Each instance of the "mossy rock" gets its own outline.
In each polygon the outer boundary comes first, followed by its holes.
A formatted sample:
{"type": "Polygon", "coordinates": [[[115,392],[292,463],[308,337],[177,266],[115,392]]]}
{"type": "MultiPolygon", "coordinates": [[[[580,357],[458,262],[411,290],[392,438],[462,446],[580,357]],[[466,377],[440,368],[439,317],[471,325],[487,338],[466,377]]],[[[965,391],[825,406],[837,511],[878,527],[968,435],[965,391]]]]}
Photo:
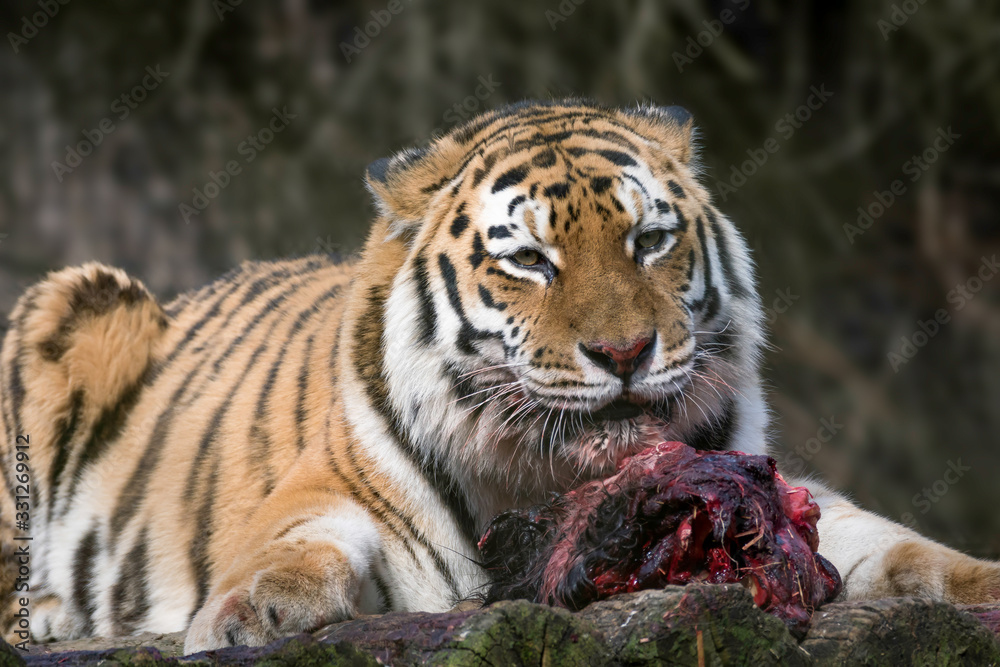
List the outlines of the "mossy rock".
{"type": "Polygon", "coordinates": [[[719,666],[744,665],[751,667],[809,664],[809,659],[781,621],[756,607],[749,592],[740,585],[693,585],[685,587],[674,586],[619,596],[589,605],[579,616],[593,623],[603,635],[617,662],[622,665],[654,665],[658,664],[719,666]]]}
{"type": "Polygon", "coordinates": [[[441,614],[419,613],[389,614],[378,618],[362,619],[333,626],[316,634],[324,641],[347,642],[378,657],[383,663],[395,665],[434,665],[443,667],[501,665],[610,665],[610,654],[593,626],[568,611],[523,601],[504,601],[479,610],[455,611],[441,614]]]}
{"type": "Polygon", "coordinates": [[[482,613],[473,615],[459,627],[452,641],[430,656],[426,664],[444,667],[483,667],[500,665],[556,667],[563,665],[585,665],[597,667],[611,664],[610,653],[600,640],[594,628],[569,611],[521,601],[495,603],[482,613]]]}
{"type": "Polygon", "coordinates": [[[948,667],[962,665],[1000,665],[1000,646],[992,632],[972,616],[949,604],[914,598],[889,598],[874,601],[830,604],[815,613],[810,631],[801,646],[812,656],[815,665],[857,665],[866,667],[905,665],[948,667]]]}

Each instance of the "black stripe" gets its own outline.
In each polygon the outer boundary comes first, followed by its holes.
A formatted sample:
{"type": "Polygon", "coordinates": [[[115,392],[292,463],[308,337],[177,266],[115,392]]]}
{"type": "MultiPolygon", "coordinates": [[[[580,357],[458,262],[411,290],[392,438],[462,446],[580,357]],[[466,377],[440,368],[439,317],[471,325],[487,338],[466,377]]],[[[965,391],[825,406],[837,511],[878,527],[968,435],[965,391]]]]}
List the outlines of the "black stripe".
{"type": "Polygon", "coordinates": [[[426,264],[426,258],[422,250],[414,260],[414,272],[415,284],[419,308],[419,339],[422,344],[428,345],[433,342],[437,328],[437,316],[430,288],[429,276],[426,264]]]}
{"type": "Polygon", "coordinates": [[[90,585],[95,574],[94,567],[94,561],[98,551],[98,538],[96,524],[85,535],[78,545],[73,558],[73,573],[72,598],[76,612],[82,616],[83,622],[82,634],[87,637],[94,632],[93,618],[96,608],[96,597],[95,592],[90,590],[90,585]]]}
{"type": "Polygon", "coordinates": [[[713,283],[711,267],[711,262],[704,229],[704,221],[700,215],[696,219],[696,229],[703,261],[704,283],[705,294],[702,299],[698,300],[693,304],[696,309],[704,309],[703,315],[706,322],[713,321],[718,311],[719,305],[718,292],[713,283]]]}
{"type": "Polygon", "coordinates": [[[48,507],[48,517],[52,517],[63,473],[70,454],[70,446],[79,425],[79,420],[83,402],[84,392],[80,389],[73,391],[70,401],[68,419],[61,419],[57,426],[59,436],[54,444],[55,456],[49,472],[48,507]]]}
{"type": "Polygon", "coordinates": [[[385,297],[380,291],[373,288],[369,298],[369,305],[365,318],[370,326],[378,327],[376,331],[368,332],[372,336],[377,336],[378,343],[368,357],[356,356],[356,364],[368,366],[360,377],[372,376],[373,382],[366,382],[366,389],[374,407],[387,422],[390,432],[413,463],[423,472],[425,477],[438,492],[444,505],[450,509],[464,535],[473,543],[478,536],[476,523],[469,508],[467,500],[461,492],[458,485],[439,460],[427,460],[405,434],[400,417],[389,401],[382,349],[384,342],[384,329],[382,325],[385,297]]]}
{"type": "Polygon", "coordinates": [[[548,186],[543,190],[543,194],[547,197],[558,199],[563,199],[567,197],[569,193],[569,184],[564,182],[560,182],[548,186]]]}
{"type": "Polygon", "coordinates": [[[628,167],[637,165],[636,160],[631,156],[621,151],[609,150],[606,149],[602,150],[593,151],[593,152],[610,161],[614,164],[618,166],[628,167]]]}
{"type": "Polygon", "coordinates": [[[381,602],[381,611],[386,612],[394,610],[394,603],[390,588],[386,583],[384,579],[378,572],[373,570],[371,575],[374,583],[379,594],[381,602]]]}
{"type": "Polygon", "coordinates": [[[456,212],[457,214],[450,227],[450,233],[455,238],[459,238],[468,226],[470,221],[469,217],[464,214],[465,203],[462,203],[458,208],[456,212]]]}
{"type": "Polygon", "coordinates": [[[612,177],[600,176],[602,177],[595,177],[591,179],[591,187],[595,194],[600,194],[609,189],[612,183],[612,177]]]}
{"type": "Polygon", "coordinates": [[[198,510],[193,516],[197,517],[195,524],[196,528],[189,547],[189,557],[193,571],[196,584],[197,599],[191,613],[191,619],[202,606],[207,596],[212,573],[209,552],[214,533],[214,511],[216,504],[216,493],[220,460],[217,455],[213,461],[198,510]]]}
{"type": "Polygon", "coordinates": [[[293,530],[323,516],[314,514],[301,517],[292,521],[288,524],[272,537],[270,539],[271,543],[280,540],[286,536],[293,530]]]}
{"type": "Polygon", "coordinates": [[[270,495],[276,484],[274,473],[269,463],[271,447],[271,438],[258,417],[255,416],[255,420],[250,428],[248,436],[250,449],[249,464],[261,478],[263,485],[264,496],[270,495]]]}
{"type": "Polygon", "coordinates": [[[194,501],[194,493],[196,484],[200,476],[203,462],[213,448],[216,442],[216,437],[238,391],[244,388],[245,381],[250,372],[255,366],[260,356],[267,348],[271,341],[272,334],[283,319],[284,313],[279,312],[264,336],[262,341],[251,354],[250,358],[237,379],[230,387],[223,401],[214,411],[207,427],[200,438],[198,447],[190,469],[185,488],[184,497],[188,505],[194,501]]]}
{"type": "Polygon", "coordinates": [[[668,180],[668,186],[673,194],[677,198],[686,198],[686,194],[682,187],[677,183],[673,180],[668,180]]]}
{"type": "Polygon", "coordinates": [[[473,242],[473,252],[468,258],[473,268],[474,269],[478,269],[487,256],[487,254],[480,234],[477,230],[474,235],[473,242]]]}
{"type": "Polygon", "coordinates": [[[120,566],[118,579],[111,590],[111,607],[112,619],[115,629],[114,634],[118,636],[133,634],[145,620],[150,607],[147,577],[148,553],[147,554],[148,528],[143,527],[132,548],[124,558],[120,566]]]}
{"type": "Polygon", "coordinates": [[[488,230],[487,235],[489,239],[502,239],[511,237],[511,233],[506,226],[491,226],[488,230]]]}
{"type": "MultiPolygon", "coordinates": [[[[280,306],[304,286],[311,283],[311,279],[295,284],[271,299],[263,309],[259,311],[251,321],[247,323],[241,332],[232,340],[223,354],[215,359],[213,363],[213,371],[217,374],[221,372],[223,363],[241,346],[248,335],[269,315],[277,311],[280,306]]],[[[339,286],[335,289],[339,290],[339,286]]]]}
{"type": "MultiPolygon", "coordinates": [[[[573,130],[574,136],[584,136],[604,140],[628,150],[634,153],[639,153],[640,149],[639,145],[631,141],[625,135],[609,130],[598,130],[590,128],[581,128],[573,130]]],[[[638,136],[634,129],[626,128],[632,133],[638,136]]],[[[616,126],[621,127],[621,126],[614,122],[616,126]]]]}
{"type": "Polygon", "coordinates": [[[469,321],[462,305],[457,282],[457,276],[454,266],[445,254],[441,253],[438,257],[438,263],[445,285],[449,301],[460,322],[460,327],[457,338],[456,343],[460,351],[465,354],[473,355],[477,352],[471,343],[475,340],[479,340],[490,337],[490,334],[476,330],[469,321]]]}
{"type": "MultiPolygon", "coordinates": [[[[400,543],[413,560],[415,564],[419,566],[420,562],[408,539],[401,533],[384,509],[385,505],[384,501],[381,508],[378,503],[382,497],[370,494],[367,498],[340,469],[336,462],[334,454],[327,446],[328,461],[331,470],[345,488],[346,487],[354,500],[368,511],[373,513],[378,519],[400,543]]],[[[401,523],[402,518],[396,517],[401,523]]]]}
{"type": "Polygon", "coordinates": [[[696,264],[696,255],[693,247],[689,250],[688,259],[688,263],[686,271],[686,282],[682,285],[680,289],[682,292],[686,292],[690,289],[696,264]]]}
{"type": "Polygon", "coordinates": [[[301,452],[305,449],[306,443],[304,431],[304,425],[306,418],[305,402],[309,383],[309,368],[314,341],[315,334],[311,334],[306,341],[305,349],[297,380],[298,388],[294,417],[297,437],[298,451],[301,452]]]}
{"type": "Polygon", "coordinates": [[[498,302],[494,300],[491,293],[480,283],[478,287],[479,294],[483,304],[489,308],[501,311],[505,310],[508,306],[508,303],[498,302]]]}
{"type": "Polygon", "coordinates": [[[750,292],[746,286],[736,278],[729,246],[729,239],[724,236],[718,218],[710,209],[706,209],[705,213],[711,225],[713,235],[715,239],[719,254],[719,259],[725,282],[729,293],[742,298],[750,296],[750,292]]]}
{"type": "Polygon", "coordinates": [[[515,197],[509,202],[507,212],[508,210],[508,216],[511,216],[518,205],[526,200],[526,196],[522,194],[515,197]]]}
{"type": "Polygon", "coordinates": [[[201,368],[201,363],[191,369],[167,402],[166,407],[159,415],[138,464],[133,470],[117,501],[115,508],[111,516],[109,542],[114,543],[130,519],[135,515],[148,490],[150,482],[159,464],[179,399],[189,386],[194,376],[201,368]]]}
{"type": "Polygon", "coordinates": [[[698,450],[707,451],[728,451],[732,446],[731,440],[736,428],[736,407],[732,401],[727,401],[719,415],[712,420],[701,424],[692,435],[683,440],[690,446],[698,450]]]}
{"type": "Polygon", "coordinates": [[[643,184],[635,177],[627,173],[623,173],[622,177],[630,181],[638,188],[641,193],[644,200],[647,201],[651,198],[647,190],[643,184]]]}
{"type": "Polygon", "coordinates": [[[486,269],[487,275],[496,275],[510,281],[522,283],[534,283],[529,279],[521,276],[517,276],[509,273],[500,268],[491,266],[486,269]]]}
{"type": "Polygon", "coordinates": [[[555,151],[550,148],[546,148],[546,149],[538,153],[532,157],[532,163],[535,167],[542,168],[552,167],[556,162],[556,156],[555,151]]]}
{"type": "Polygon", "coordinates": [[[308,320],[320,311],[322,304],[335,298],[341,291],[341,286],[335,286],[316,299],[309,308],[300,312],[289,331],[283,338],[282,345],[277,356],[271,366],[259,393],[253,422],[250,428],[249,437],[252,449],[250,464],[261,470],[265,477],[265,493],[269,493],[273,488],[273,481],[270,477],[266,462],[269,457],[271,440],[265,427],[270,397],[279,372],[283,365],[284,359],[291,344],[303,330],[308,320]]]}
{"type": "Polygon", "coordinates": [[[21,365],[24,361],[26,351],[23,339],[27,317],[36,309],[37,285],[33,294],[26,295],[22,310],[15,327],[19,334],[16,341],[6,341],[15,347],[16,351],[11,360],[9,392],[11,397],[11,432],[8,438],[8,442],[14,442],[17,435],[22,433],[21,409],[23,405],[25,390],[21,375],[21,365]]]}
{"type": "Polygon", "coordinates": [[[509,170],[496,179],[492,185],[491,192],[495,193],[522,182],[527,176],[529,172],[528,165],[523,164],[509,170]]]}
{"type": "Polygon", "coordinates": [[[14,480],[10,477],[15,465],[14,455],[15,451],[12,445],[15,439],[7,437],[8,426],[11,422],[7,410],[7,392],[2,390],[5,386],[5,368],[0,364],[0,422],[4,427],[4,432],[0,435],[4,436],[4,441],[0,445],[0,481],[3,481],[5,488],[3,492],[9,496],[14,496],[14,480]]]}
{"type": "Polygon", "coordinates": [[[187,329],[184,336],[164,359],[154,370],[147,380],[148,385],[152,385],[166,369],[170,367],[176,359],[194,339],[200,330],[209,322],[215,319],[219,314],[223,303],[243,285],[240,283],[233,283],[212,305],[197,322],[187,329]]]}
{"type": "Polygon", "coordinates": [[[677,220],[677,225],[673,231],[678,232],[686,232],[688,228],[688,222],[685,216],[676,203],[671,206],[677,220]]]}
{"type": "Polygon", "coordinates": [[[71,506],[79,482],[84,475],[87,468],[99,460],[109,448],[110,444],[116,442],[124,431],[128,418],[138,402],[146,383],[146,377],[151,373],[148,365],[137,381],[125,389],[115,405],[105,408],[92,428],[88,438],[81,448],[72,472],[68,475],[69,485],[65,501],[59,513],[60,516],[65,516],[71,506]]]}

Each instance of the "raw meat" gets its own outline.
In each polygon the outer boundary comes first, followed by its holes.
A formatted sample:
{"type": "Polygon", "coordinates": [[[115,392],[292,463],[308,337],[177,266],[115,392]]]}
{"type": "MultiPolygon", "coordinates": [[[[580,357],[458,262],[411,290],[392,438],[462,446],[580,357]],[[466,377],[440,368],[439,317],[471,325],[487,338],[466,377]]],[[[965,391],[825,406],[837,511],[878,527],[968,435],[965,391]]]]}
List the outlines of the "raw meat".
{"type": "Polygon", "coordinates": [[[607,479],[589,482],[540,506],[505,512],[494,519],[478,544],[483,562],[491,577],[486,600],[525,598],[575,610],[614,594],[689,582],[729,583],[742,582],[751,590],[756,605],[784,620],[797,633],[807,628],[813,609],[839,595],[842,583],[836,569],[817,552],[819,508],[804,487],[789,487],[777,472],[773,458],[732,452],[699,452],[679,442],[663,442],[623,461],[617,473],[607,479]]]}

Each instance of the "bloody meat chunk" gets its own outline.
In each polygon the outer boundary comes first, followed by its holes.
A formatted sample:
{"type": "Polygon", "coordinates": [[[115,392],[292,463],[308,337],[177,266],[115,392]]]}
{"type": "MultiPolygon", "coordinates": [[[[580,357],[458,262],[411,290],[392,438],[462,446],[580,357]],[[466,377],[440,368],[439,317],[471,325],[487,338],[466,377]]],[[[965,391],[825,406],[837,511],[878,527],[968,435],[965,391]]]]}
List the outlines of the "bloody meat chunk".
{"type": "Polygon", "coordinates": [[[625,460],[614,476],[585,484],[542,505],[505,512],[494,519],[478,544],[482,560],[492,580],[485,594],[488,602],[504,599],[525,598],[575,610],[614,594],[689,582],[727,583],[742,582],[752,591],[756,605],[785,621],[793,631],[804,631],[816,606],[836,598],[842,586],[838,572],[817,552],[819,508],[804,487],[789,487],[777,472],[773,458],[732,452],[699,452],[679,442],[663,442],[625,460]]]}

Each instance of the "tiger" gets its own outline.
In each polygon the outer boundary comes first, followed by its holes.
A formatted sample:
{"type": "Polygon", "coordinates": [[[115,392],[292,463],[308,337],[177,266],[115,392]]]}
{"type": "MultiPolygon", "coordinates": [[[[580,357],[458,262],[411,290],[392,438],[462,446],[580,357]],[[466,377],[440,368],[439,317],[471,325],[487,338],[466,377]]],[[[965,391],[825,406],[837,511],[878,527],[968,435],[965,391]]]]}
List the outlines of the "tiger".
{"type": "MultiPolygon", "coordinates": [[[[184,630],[187,653],[234,645],[257,645],[360,615],[400,611],[443,611],[479,595],[488,579],[477,559],[477,538],[492,517],[606,475],[650,442],[672,439],[708,451],[768,452],[769,416],[761,381],[764,318],[748,244],[701,184],[696,130],[691,114],[678,106],[611,107],[580,99],[522,102],[484,112],[421,147],[373,162],[365,173],[377,214],[360,252],[344,260],[320,253],[282,261],[245,262],[211,284],[162,303],[135,277],[97,262],[53,272],[25,292],[14,308],[0,354],[3,588],[13,592],[5,615],[7,639],[39,641],[184,630]],[[28,630],[13,613],[23,596],[31,596],[28,630]],[[21,566],[30,544],[30,577],[21,566]]],[[[790,482],[808,487],[820,509],[820,551],[842,573],[844,600],[910,595],[958,603],[1000,601],[1000,564],[968,556],[868,511],[811,477],[790,482]]]]}

